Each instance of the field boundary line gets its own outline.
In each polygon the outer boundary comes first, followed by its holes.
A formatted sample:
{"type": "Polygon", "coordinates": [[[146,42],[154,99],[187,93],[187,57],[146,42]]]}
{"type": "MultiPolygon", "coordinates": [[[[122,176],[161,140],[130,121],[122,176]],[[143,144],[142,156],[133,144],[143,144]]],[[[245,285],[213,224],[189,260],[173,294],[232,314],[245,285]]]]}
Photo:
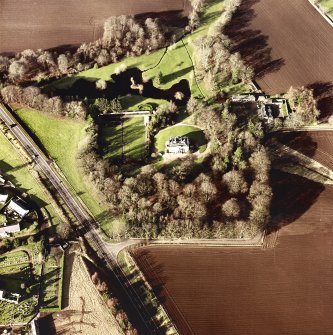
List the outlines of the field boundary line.
{"type": "Polygon", "coordinates": [[[310,0],[308,0],[309,2],[317,11],[329,24],[332,28],[333,26],[333,22],[331,18],[327,14],[322,11],[324,10],[322,10],[320,5],[317,5],[310,0]]]}
{"type": "MultiPolygon", "coordinates": [[[[135,259],[131,254],[131,248],[132,250],[138,247],[137,245],[134,246],[129,246],[125,248],[125,249],[121,251],[124,253],[125,262],[126,264],[126,259],[127,257],[128,263],[133,265],[135,270],[136,270],[146,286],[148,287],[150,293],[154,295],[154,297],[159,304],[159,306],[164,314],[166,314],[163,316],[170,320],[169,321],[171,327],[167,330],[169,335],[169,331],[174,331],[176,335],[181,335],[176,325],[173,321],[166,309],[157,296],[154,291],[152,287],[142,271],[141,270],[135,259]],[[174,329],[171,328],[173,327],[174,329]]],[[[120,263],[117,258],[117,262],[120,267],[122,267],[120,263]]],[[[166,321],[165,319],[163,323],[166,321]]],[[[129,283],[131,283],[130,280],[129,283]]]]}
{"type": "Polygon", "coordinates": [[[153,245],[151,246],[158,245],[180,245],[185,246],[187,245],[193,247],[193,246],[204,247],[262,247],[266,233],[266,231],[263,231],[251,239],[226,239],[228,238],[222,239],[195,239],[183,240],[179,239],[173,240],[169,239],[163,240],[152,240],[148,242],[148,246],[153,245]]]}

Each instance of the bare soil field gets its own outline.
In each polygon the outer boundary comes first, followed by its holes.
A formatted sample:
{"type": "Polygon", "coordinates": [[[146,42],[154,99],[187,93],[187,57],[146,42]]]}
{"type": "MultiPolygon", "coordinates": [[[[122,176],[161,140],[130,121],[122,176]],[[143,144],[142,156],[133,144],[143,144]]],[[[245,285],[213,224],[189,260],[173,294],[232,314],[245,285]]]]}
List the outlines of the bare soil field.
{"type": "Polygon", "coordinates": [[[159,0],[142,0],[138,1],[132,0],[100,0],[94,1],[84,0],[80,1],[70,0],[60,0],[56,1],[40,0],[33,1],[25,0],[0,0],[0,53],[11,53],[21,51],[25,49],[45,49],[66,46],[73,46],[78,45],[84,42],[89,42],[95,40],[101,36],[103,24],[107,17],[126,14],[131,15],[146,13],[161,13],[162,17],[174,17],[187,15],[190,6],[187,0],[171,0],[167,1],[159,0]]]}
{"type": "Polygon", "coordinates": [[[159,295],[182,334],[211,335],[215,334],[236,335],[295,335],[332,334],[333,322],[331,316],[333,312],[333,264],[332,259],[333,237],[333,186],[327,187],[301,177],[273,171],[272,176],[274,196],[272,208],[272,230],[279,230],[276,248],[239,248],[161,247],[157,246],[145,247],[137,250],[135,256],[143,271],[159,295]]]}
{"type": "MultiPolygon", "coordinates": [[[[69,294],[68,305],[63,311],[54,313],[53,316],[55,329],[57,334],[80,334],[87,335],[92,334],[107,335],[111,334],[118,335],[122,335],[123,333],[119,327],[115,319],[111,314],[91,281],[82,261],[79,257],[75,256],[72,267],[69,288],[69,294]]],[[[51,334],[49,329],[45,330],[45,334],[51,334]]]]}
{"type": "Polygon", "coordinates": [[[319,108],[333,112],[333,85],[332,81],[333,75],[333,29],[311,5],[307,0],[244,0],[243,4],[225,32],[235,42],[235,51],[239,51],[248,63],[254,67],[258,84],[266,92],[270,94],[286,92],[290,86],[312,86],[319,101],[319,108]]]}
{"type": "Polygon", "coordinates": [[[284,144],[312,158],[327,167],[333,170],[333,131],[319,131],[315,132],[314,131],[310,132],[302,132],[278,133],[276,136],[279,141],[284,144]]]}

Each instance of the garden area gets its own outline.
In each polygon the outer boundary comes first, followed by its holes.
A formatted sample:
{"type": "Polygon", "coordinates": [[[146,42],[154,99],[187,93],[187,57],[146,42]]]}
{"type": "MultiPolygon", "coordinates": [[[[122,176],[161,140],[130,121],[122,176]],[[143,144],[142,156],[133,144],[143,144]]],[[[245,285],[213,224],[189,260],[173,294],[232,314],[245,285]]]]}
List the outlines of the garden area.
{"type": "Polygon", "coordinates": [[[124,155],[124,160],[132,160],[139,161],[144,159],[146,151],[145,140],[145,134],[146,132],[144,124],[144,117],[133,117],[131,118],[125,118],[121,120],[111,122],[107,125],[101,127],[100,137],[101,147],[103,151],[103,159],[110,159],[119,161],[122,160],[122,155],[124,155]]]}
{"type": "Polygon", "coordinates": [[[332,19],[333,21],[333,0],[319,0],[318,2],[320,6],[324,9],[325,13],[329,15],[332,19]]]}
{"type": "Polygon", "coordinates": [[[40,275],[40,266],[35,267],[30,263],[30,259],[26,251],[14,251],[0,256],[0,289],[13,293],[20,294],[19,304],[16,304],[4,301],[0,301],[0,307],[1,311],[0,316],[0,324],[23,323],[30,321],[33,316],[37,313],[38,293],[39,286],[37,277],[40,275]]]}
{"type": "Polygon", "coordinates": [[[62,286],[64,266],[64,259],[65,259],[63,251],[58,248],[54,247],[46,258],[44,265],[44,270],[42,288],[42,311],[52,311],[61,310],[62,304],[62,286]]]}

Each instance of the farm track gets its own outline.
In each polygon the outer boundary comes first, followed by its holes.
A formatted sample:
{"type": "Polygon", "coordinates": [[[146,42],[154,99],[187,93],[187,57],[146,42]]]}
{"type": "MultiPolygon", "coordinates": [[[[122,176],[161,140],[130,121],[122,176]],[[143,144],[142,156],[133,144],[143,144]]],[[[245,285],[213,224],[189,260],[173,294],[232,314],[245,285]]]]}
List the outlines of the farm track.
{"type": "Polygon", "coordinates": [[[187,15],[190,6],[187,0],[170,0],[166,1],[158,0],[142,0],[138,1],[130,0],[123,1],[119,0],[99,0],[95,1],[83,0],[79,2],[72,0],[49,1],[43,0],[30,1],[26,0],[1,0],[0,5],[0,53],[10,53],[22,51],[25,49],[43,49],[61,47],[64,49],[82,44],[84,42],[91,42],[101,37],[104,22],[109,16],[126,15],[132,15],[148,13],[158,14],[164,20],[176,20],[187,15]]]}
{"type": "MultiPolygon", "coordinates": [[[[333,312],[333,265],[331,251],[333,247],[333,186],[323,185],[301,177],[273,170],[272,175],[273,191],[272,220],[271,233],[265,240],[263,248],[228,248],[208,247],[204,248],[167,246],[148,246],[138,249],[135,254],[136,260],[147,278],[156,290],[182,334],[208,335],[206,334],[259,335],[301,334],[306,335],[321,334],[325,335],[332,334],[333,321],[330,316],[333,312]]],[[[278,134],[285,137],[284,141],[294,149],[303,148],[303,153],[325,164],[324,160],[333,155],[332,132],[310,132],[308,133],[278,134]],[[312,147],[303,143],[302,137],[298,148],[298,142],[290,139],[299,136],[307,136],[315,143],[312,147]]]]}

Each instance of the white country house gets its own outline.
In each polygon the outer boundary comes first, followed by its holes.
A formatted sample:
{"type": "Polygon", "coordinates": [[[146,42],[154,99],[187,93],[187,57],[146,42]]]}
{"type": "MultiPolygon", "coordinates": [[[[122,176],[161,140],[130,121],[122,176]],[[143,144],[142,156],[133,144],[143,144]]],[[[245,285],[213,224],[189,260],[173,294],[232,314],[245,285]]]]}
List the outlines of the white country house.
{"type": "Polygon", "coordinates": [[[175,136],[177,137],[168,138],[170,139],[166,141],[165,146],[165,153],[182,154],[188,153],[190,149],[189,142],[189,138],[186,136],[175,136]]]}

